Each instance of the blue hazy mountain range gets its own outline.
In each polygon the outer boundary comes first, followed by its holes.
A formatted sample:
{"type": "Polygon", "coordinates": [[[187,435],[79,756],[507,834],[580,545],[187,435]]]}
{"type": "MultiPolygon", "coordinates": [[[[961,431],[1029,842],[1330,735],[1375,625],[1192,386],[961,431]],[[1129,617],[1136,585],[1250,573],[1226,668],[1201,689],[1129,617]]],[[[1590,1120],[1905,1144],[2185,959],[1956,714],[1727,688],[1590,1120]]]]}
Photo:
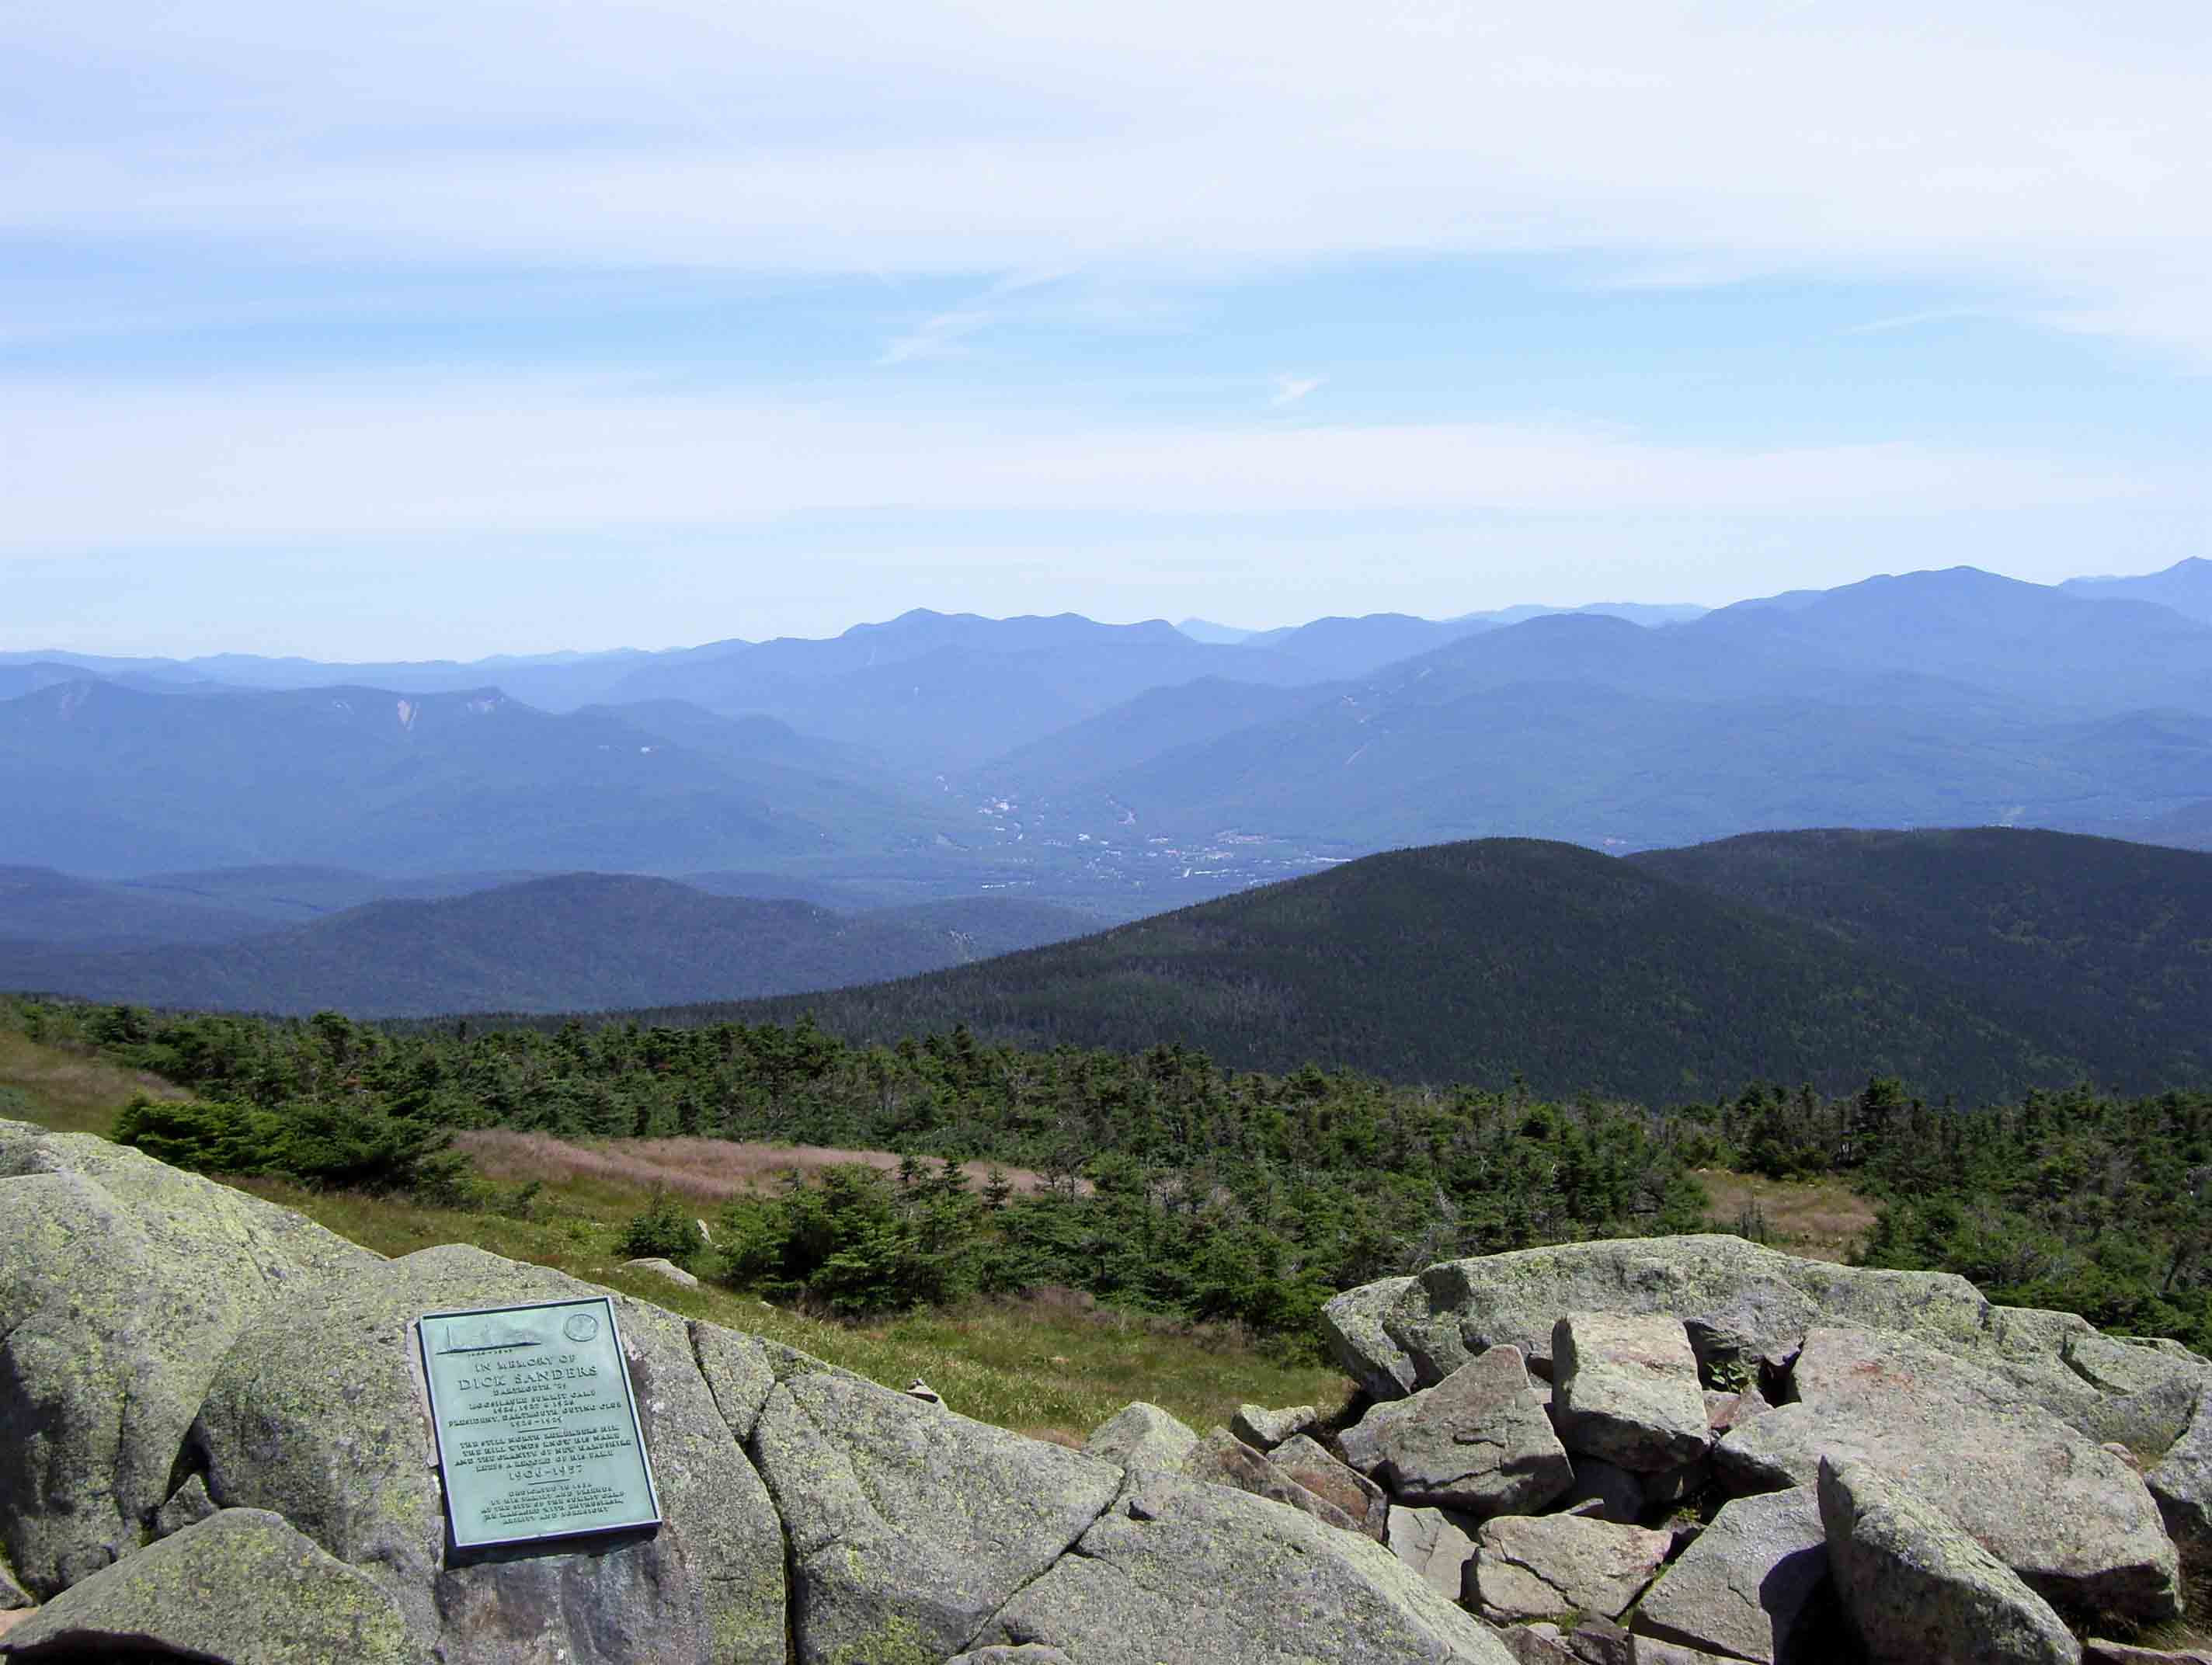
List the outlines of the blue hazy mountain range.
{"type": "Polygon", "coordinates": [[[1511,834],[1629,851],[1796,826],[2045,825],[2201,845],[2212,797],[2212,623],[2135,591],[2193,596],[2203,562],[2142,579],[2044,587],[1962,567],[1741,603],[1689,618],[1638,624],[1604,610],[1443,623],[1389,614],[1318,621],[1261,641],[1201,641],[1161,621],[1113,626],[1069,615],[999,620],[918,612],[822,641],[722,641],[684,650],[364,668],[228,656],[183,663],[44,653],[0,657],[0,862],[110,880],[187,870],[314,866],[417,880],[453,873],[744,873],[745,884],[885,904],[1002,893],[1124,919],[1402,844],[1511,834]]]}

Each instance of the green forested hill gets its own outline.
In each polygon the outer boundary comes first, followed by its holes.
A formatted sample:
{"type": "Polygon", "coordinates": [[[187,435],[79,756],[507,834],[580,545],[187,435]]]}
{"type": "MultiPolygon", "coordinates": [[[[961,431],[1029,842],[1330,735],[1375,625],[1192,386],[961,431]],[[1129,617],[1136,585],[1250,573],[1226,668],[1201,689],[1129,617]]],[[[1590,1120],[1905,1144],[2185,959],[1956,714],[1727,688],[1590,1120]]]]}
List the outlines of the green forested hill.
{"type": "Polygon", "coordinates": [[[1541,1093],[1592,1091],[1665,1102],[1710,1096],[1759,1078],[1839,1089],[1880,1073],[1941,1083],[1965,1100],[2080,1076],[2100,1047],[2094,1027],[1979,1000],[1886,952],[1570,845],[1494,839],[1401,851],[1050,947],[874,987],[659,1016],[699,1022],[735,1012],[755,1021],[811,1013],[831,1030],[884,1040],[964,1022],[988,1039],[1132,1048],[1181,1042],[1237,1067],[1288,1070],[1310,1060],[1413,1080],[1504,1085],[1518,1074],[1541,1093]]]}
{"type": "Polygon", "coordinates": [[[952,965],[1065,937],[1088,927],[1084,915],[1031,902],[972,900],[842,914],[797,900],[715,896],[672,881],[633,875],[568,873],[434,901],[377,901],[307,925],[224,943],[174,944],[104,953],[0,939],[0,987],[173,1007],[301,1013],[331,1008],[358,1016],[427,1015],[459,1010],[530,1012],[599,1009],[823,987],[952,965]]]}
{"type": "Polygon", "coordinates": [[[2045,1021],[2085,1029],[2100,1074],[2149,1080],[2204,1079],[2212,1066],[2212,855],[2028,829],[1980,828],[1906,831],[1832,829],[1757,834],[1627,858],[1634,866],[1820,927],[1838,940],[1939,976],[1978,1006],[2037,1013],[2045,1021]]]}

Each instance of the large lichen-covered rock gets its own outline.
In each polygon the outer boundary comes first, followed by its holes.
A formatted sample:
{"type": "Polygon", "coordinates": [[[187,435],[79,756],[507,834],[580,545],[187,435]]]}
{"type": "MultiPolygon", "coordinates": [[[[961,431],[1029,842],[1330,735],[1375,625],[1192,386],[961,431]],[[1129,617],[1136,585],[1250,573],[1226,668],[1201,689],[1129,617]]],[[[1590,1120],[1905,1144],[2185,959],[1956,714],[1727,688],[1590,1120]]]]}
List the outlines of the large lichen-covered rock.
{"type": "Polygon", "coordinates": [[[1463,1570],[1474,1550],[1473,1530],[1479,1523],[1466,1517],[1456,1517],[1436,1508],[1412,1508],[1394,1504],[1389,1507],[1387,1542],[1390,1551],[1449,1599],[1457,1601],[1463,1587],[1463,1570]]]}
{"type": "Polygon", "coordinates": [[[1162,1407],[1143,1401],[1132,1402],[1097,1427],[1085,1443],[1085,1451],[1130,1472],[1179,1472],[1200,1442],[1196,1431],[1162,1407]]]}
{"type": "Polygon", "coordinates": [[[1319,1325],[1333,1352],[1370,1396],[1379,1401],[1399,1398],[1439,1380],[1449,1371],[1440,1370],[1424,1382],[1408,1350],[1397,1340],[1392,1326],[1404,1324],[1403,1310],[1421,1298],[1420,1280],[1407,1275],[1382,1279],[1342,1291],[1325,1303],[1319,1325]]]}
{"type": "Polygon", "coordinates": [[[2150,1494],[2130,1467],[2039,1407],[2017,1401],[2000,1379],[1902,1334],[1820,1328],[1808,1334],[1794,1376],[1800,1398],[1731,1431],[1715,1449],[1722,1478],[1740,1492],[1814,1484],[1823,1456],[1863,1461],[1906,1483],[2051,1600],[2154,1620],[2178,1613],[2177,1557],[2150,1494]]]}
{"type": "Polygon", "coordinates": [[[1784,1664],[1806,1651],[1792,1644],[1801,1619],[1828,1572],[1826,1536],[1814,1488],[1802,1487],[1731,1500],[1649,1591],[1637,1607],[1632,1626],[1638,1633],[1769,1665],[1784,1664]]]}
{"type": "Polygon", "coordinates": [[[1307,1434],[1297,1434],[1284,1441],[1268,1454],[1269,1461],[1298,1485],[1344,1512],[1362,1532],[1381,1542],[1386,1539],[1390,1504],[1388,1496],[1372,1481],[1338,1459],[1307,1434]]]}
{"type": "Polygon", "coordinates": [[[298,1301],[343,1269],[379,1264],[379,1258],[283,1209],[89,1136],[51,1134],[21,1123],[0,1123],[0,1550],[33,1593],[46,1598],[141,1547],[164,1499],[183,1436],[225,1351],[253,1316],[280,1302],[298,1301]]]}
{"type": "Polygon", "coordinates": [[[986,1626],[979,1644],[1034,1643],[1058,1647],[1083,1665],[1156,1665],[1164,1661],[1204,1661],[1218,1665],[1511,1665],[1511,1657],[1486,1630],[1384,1549],[1363,1535],[1332,1530],[1303,1516],[1225,1488],[1154,1477],[1139,1483],[1042,1576],[1022,1589],[986,1626]]]}
{"type": "Polygon", "coordinates": [[[2172,1650],[2160,1650],[2091,1637],[2084,1641],[2082,1656],[2087,1665],[2212,1665],[2212,1650],[2196,1647],[2172,1650]]]}
{"type": "Polygon", "coordinates": [[[1518,1665],[1586,1665],[1570,1648],[1559,1627],[1544,1620],[1532,1625],[1495,1627],[1492,1633],[1518,1665]]]}
{"type": "Polygon", "coordinates": [[[1624,1524],[1635,1524],[1642,1520],[1648,1504],[1642,1477],[1599,1458],[1579,1455],[1573,1459],[1573,1484],[1557,1501],[1557,1508],[1624,1524]]]}
{"type": "Polygon", "coordinates": [[[1832,1572],[1844,1612],[1864,1644],[1873,1665],[2079,1665],[2082,1648],[2049,1605],[1975,1539],[1909,1488],[1863,1462],[1822,1461],[1816,1486],[1832,1572]]]}
{"type": "Polygon", "coordinates": [[[1518,1349],[1500,1346],[1468,1362],[1437,1385],[1407,1397],[1378,1402],[1338,1440],[1348,1462],[1376,1478],[1401,1504],[1453,1509],[1477,1516],[1534,1510],[1563,1493],[1572,1482],[1572,1467],[1546,1412],[1542,1397],[1533,1389],[1518,1349]]]}
{"type": "Polygon", "coordinates": [[[693,1321],[690,1327],[693,1352],[725,1422],[741,1443],[750,1443],[770,1392],[778,1382],[795,1376],[828,1373],[857,1382],[865,1379],[780,1342],[701,1321],[693,1321]]]}
{"type": "Polygon", "coordinates": [[[787,1530],[793,1576],[792,1626],[803,1665],[904,1665],[905,1658],[941,1659],[979,1641],[976,1632],[1005,1600],[1044,1571],[1101,1516],[1122,1485],[1122,1471],[1101,1460],[1011,1433],[840,1374],[796,1375],[772,1389],[754,1432],[752,1450],[787,1530]]]}
{"type": "Polygon", "coordinates": [[[1294,1437],[1305,1434],[1321,1421],[1317,1408],[1311,1404],[1274,1410],[1251,1403],[1241,1404],[1231,1419],[1230,1430],[1240,1439],[1259,1449],[1267,1452],[1294,1437]]]}
{"type": "MultiPolygon", "coordinates": [[[[1732,1236],[1717,1234],[1571,1244],[1443,1262],[1418,1274],[1363,1286],[1334,1297],[1324,1311],[1323,1329],[1348,1371],[1376,1399],[1394,1398],[1440,1381],[1479,1352],[1498,1344],[1521,1346],[1539,1374],[1549,1374],[1551,1328],[1560,1314],[1578,1311],[1669,1315],[1685,1322],[1705,1365],[1782,1363],[1796,1352],[1807,1329],[1838,1326],[1901,1332],[2000,1376],[2018,1394],[2080,1427],[2108,1394],[2068,1364],[2068,1349],[2087,1347],[2097,1332],[2075,1315],[1993,1306],[1967,1280],[1952,1274],[1855,1268],[1794,1257],[1732,1236]]],[[[2141,1346],[2131,1362],[2134,1394],[2162,1376],[2197,1379],[2204,1365],[2184,1351],[2141,1346]]]]}
{"type": "Polygon", "coordinates": [[[289,1310],[272,1312],[247,1328],[222,1364],[191,1435],[214,1502],[277,1510],[325,1550],[383,1583],[406,1617],[416,1648],[452,1661],[498,1665],[558,1656],[575,1662],[782,1658],[784,1595],[782,1535],[768,1496],[702,1377],[684,1320],[645,1303],[616,1297],[630,1382],[665,1516],[663,1528],[554,1547],[447,1556],[444,1508],[411,1324],[422,1312],[569,1298],[599,1292],[562,1273],[449,1245],[385,1263],[325,1288],[308,1323],[289,1310]]]}
{"type": "Polygon", "coordinates": [[[276,1514],[253,1510],[226,1510],[80,1582],[9,1632],[0,1650],[11,1658],[135,1656],[156,1650],[189,1658],[219,1660],[228,1665],[405,1665],[422,1657],[397,1607],[379,1583],[322,1551],[276,1514]]]}
{"type": "Polygon", "coordinates": [[[1571,1514],[1541,1516],[1504,1516],[1485,1522],[1474,1535],[1474,1553],[1465,1571],[1464,1598],[1486,1618],[1502,1624],[1589,1613],[1615,1619],[1636,1600],[1659,1570],[1672,1546],[1671,1534],[1571,1514]]]}
{"type": "Polygon", "coordinates": [[[294,1212],[91,1134],[53,1133],[28,1123],[0,1121],[0,1178],[47,1173],[75,1173],[91,1180],[141,1221],[157,1243],[181,1255],[214,1258],[240,1275],[250,1268],[267,1282],[270,1294],[299,1293],[301,1283],[375,1262],[382,1258],[294,1212]]]}
{"type": "Polygon", "coordinates": [[[1200,1441],[1184,1464],[1183,1476],[1208,1484],[1229,1486],[1303,1512],[1328,1525],[1346,1531],[1363,1531],[1363,1520],[1304,1486],[1266,1455],[1242,1441],[1224,1427],[1216,1427],[1200,1441]]]}
{"type": "Polygon", "coordinates": [[[2112,1335],[2093,1330],[2069,1334],[2063,1343],[2062,1355],[2068,1366],[2091,1385],[2106,1393],[2130,1395],[2144,1391],[2172,1380],[2177,1372],[2194,1373],[2202,1379],[2212,1379],[2212,1361],[2168,1339],[2112,1335]]]}
{"type": "Polygon", "coordinates": [[[1639,1634],[1635,1638],[1633,1654],[1634,1665],[1739,1665],[1733,1656],[1717,1655],[1687,1645],[1663,1641],[1639,1634]]]}
{"type": "Polygon", "coordinates": [[[2156,1501],[2171,1535],[2199,1547],[2212,1543],[2212,1394],[2201,1395],[2183,1431],[2145,1476],[2146,1484],[2156,1501]]]}
{"type": "Polygon", "coordinates": [[[1696,1360],[1681,1322],[1663,1315],[1571,1313],[1559,1319],[1553,1329],[1553,1418],[1562,1442],[1571,1451],[1595,1455],[1636,1474],[1657,1474],[1677,1468],[1704,1456],[1711,1436],[1696,1360]]]}

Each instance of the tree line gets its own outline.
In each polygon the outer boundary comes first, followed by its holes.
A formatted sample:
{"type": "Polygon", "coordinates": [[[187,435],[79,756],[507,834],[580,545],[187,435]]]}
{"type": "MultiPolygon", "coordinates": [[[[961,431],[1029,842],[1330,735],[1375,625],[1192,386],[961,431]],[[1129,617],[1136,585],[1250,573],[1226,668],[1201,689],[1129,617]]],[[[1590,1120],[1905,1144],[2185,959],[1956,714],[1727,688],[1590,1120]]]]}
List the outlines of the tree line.
{"type": "MultiPolygon", "coordinates": [[[[2085,1087],[1973,1108],[1920,1097],[1885,1077],[1848,1096],[1755,1082],[1731,1097],[1658,1107],[1595,1097],[1544,1099],[1522,1088],[1407,1087],[1346,1070],[1236,1071],[1180,1045],[1135,1052],[984,1044],[962,1025],[885,1045],[846,1043],[810,1024],[359,1024],[332,1012],[293,1021],[24,1000],[7,1019],[35,1038],[82,1046],[179,1083],[194,1099],[134,1105],[118,1133],[166,1158],[222,1171],[282,1170],[324,1184],[409,1188],[466,1201],[471,1182],[446,1144],[455,1129],[499,1127],[584,1139],[684,1134],[890,1150],[906,1158],[896,1176],[850,1169],[729,1206],[704,1271],[852,1316],[974,1292],[1060,1284],[1146,1310],[1237,1322],[1307,1347],[1319,1305],[1338,1290],[1445,1259],[1583,1239],[1708,1230],[1699,1169],[1718,1166],[1782,1178],[1838,1176],[1877,1200],[1868,1264],[1962,1272],[1998,1301],[2077,1310],[2101,1326],[2212,1346],[2212,1095],[2188,1091],[2123,1098],[2085,1087]],[[1034,1170],[1045,1183],[1030,1195],[960,1175],[966,1161],[1034,1170]]],[[[677,1210],[666,1204],[632,1223],[636,1252],[702,1253],[677,1210]]]]}

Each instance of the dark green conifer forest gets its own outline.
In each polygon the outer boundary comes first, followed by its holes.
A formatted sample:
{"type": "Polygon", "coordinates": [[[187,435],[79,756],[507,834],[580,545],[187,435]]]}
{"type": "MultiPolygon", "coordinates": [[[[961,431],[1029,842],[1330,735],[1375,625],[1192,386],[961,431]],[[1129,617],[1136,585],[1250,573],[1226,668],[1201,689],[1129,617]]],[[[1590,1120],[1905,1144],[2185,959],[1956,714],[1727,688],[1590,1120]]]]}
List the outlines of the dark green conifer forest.
{"type": "Polygon", "coordinates": [[[1708,1203],[1698,1170],[1723,1166],[1781,1178],[1840,1176],[1880,1203],[1869,1263],[1961,1272],[1998,1301],[2077,1310],[2101,1327],[2212,1344],[2212,1095],[2191,1091],[2119,1097],[2084,1088],[1965,1105],[1929,1097],[1883,1077],[1846,1096],[1755,1082],[1729,1097],[1662,1105],[1389,1082],[1348,1071],[1235,1072],[1182,1046],[1133,1052],[984,1045],[963,1026],[883,1044],[848,1044],[804,1019],[791,1024],[363,1024],[329,1012],[302,1022],[19,1001],[9,1019],[36,1039],[81,1044],[186,1086],[191,1101],[135,1104],[118,1135],[168,1160],[219,1171],[289,1173],[323,1184],[407,1188],[466,1201],[472,1184],[445,1144],[456,1129],[498,1127],[584,1138],[690,1134],[897,1151],[908,1158],[896,1176],[850,1168],[725,1208],[712,1252],[643,1217],[632,1229],[635,1252],[690,1254],[697,1271],[848,1316],[1042,1285],[1067,1285],[1142,1310],[1243,1323],[1294,1351],[1313,1347],[1317,1309],[1335,1291],[1451,1257],[1589,1238],[1700,1230],[1708,1203]],[[972,1185],[953,1164],[972,1160],[1036,1171],[1042,1186],[972,1185]]]}

